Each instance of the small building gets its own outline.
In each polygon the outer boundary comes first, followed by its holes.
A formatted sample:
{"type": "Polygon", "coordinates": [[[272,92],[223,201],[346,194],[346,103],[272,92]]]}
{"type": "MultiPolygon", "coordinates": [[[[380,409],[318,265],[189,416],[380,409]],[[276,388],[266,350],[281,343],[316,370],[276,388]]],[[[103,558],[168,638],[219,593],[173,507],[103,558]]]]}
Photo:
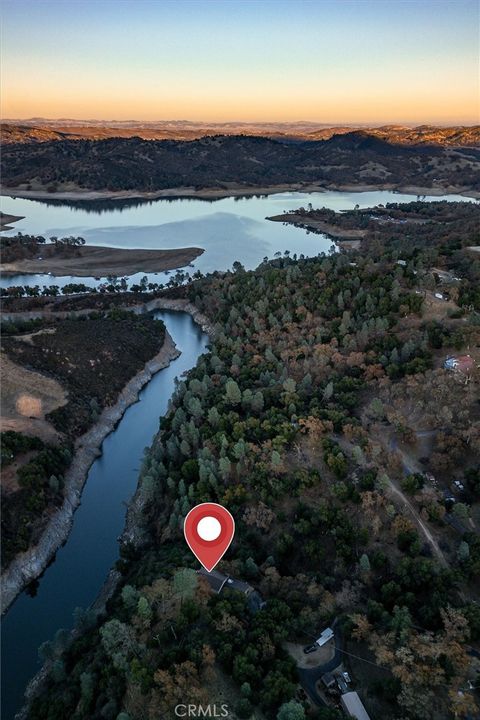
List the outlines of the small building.
{"type": "Polygon", "coordinates": [[[196,572],[201,576],[205,578],[213,591],[218,594],[220,593],[228,579],[228,577],[214,570],[209,572],[202,567],[196,572]]]}
{"type": "Polygon", "coordinates": [[[320,636],[315,642],[319,647],[321,647],[334,637],[334,633],[332,629],[333,628],[328,627],[322,632],[320,636]]]}
{"type": "Polygon", "coordinates": [[[324,685],[326,689],[330,689],[336,686],[336,680],[333,674],[328,672],[323,675],[322,674],[321,681],[323,685],[324,685]]]}
{"type": "Polygon", "coordinates": [[[444,363],[444,368],[450,370],[461,373],[467,375],[471,373],[475,366],[475,363],[472,357],[468,354],[460,356],[451,356],[446,359],[444,363]]]}
{"type": "Polygon", "coordinates": [[[396,261],[396,264],[405,267],[407,264],[408,263],[404,260],[401,259],[396,261]]]}
{"type": "Polygon", "coordinates": [[[357,720],[371,720],[357,692],[352,691],[341,695],[340,699],[342,708],[348,716],[357,720]]]}
{"type": "Polygon", "coordinates": [[[224,587],[228,587],[233,590],[240,592],[248,597],[253,591],[253,587],[247,583],[223,574],[215,570],[209,572],[203,567],[196,571],[201,576],[206,578],[212,590],[218,594],[222,591],[224,587]]]}

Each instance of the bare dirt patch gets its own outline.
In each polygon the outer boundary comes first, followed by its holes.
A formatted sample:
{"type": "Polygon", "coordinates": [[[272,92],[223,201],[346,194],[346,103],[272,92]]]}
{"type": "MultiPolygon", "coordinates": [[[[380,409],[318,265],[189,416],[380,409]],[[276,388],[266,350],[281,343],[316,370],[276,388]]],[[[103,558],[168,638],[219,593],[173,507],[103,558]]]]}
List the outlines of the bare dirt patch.
{"type": "Polygon", "coordinates": [[[1,476],[1,486],[2,492],[8,495],[17,491],[20,489],[17,476],[17,472],[21,467],[29,462],[37,455],[37,451],[31,451],[17,456],[13,462],[2,469],[1,476]]]}
{"type": "Polygon", "coordinates": [[[15,364],[2,352],[0,375],[2,389],[0,427],[1,431],[12,430],[36,436],[47,442],[56,441],[59,436],[50,423],[45,420],[45,415],[57,408],[67,404],[67,394],[58,382],[53,379],[15,364]]]}
{"type": "Polygon", "coordinates": [[[422,319],[425,321],[438,320],[438,321],[446,319],[452,312],[456,312],[459,309],[457,304],[451,300],[436,298],[434,293],[427,291],[424,301],[422,319]]]}
{"type": "Polygon", "coordinates": [[[323,665],[331,660],[335,654],[335,646],[333,642],[327,642],[323,647],[318,647],[316,651],[308,654],[304,653],[303,648],[306,646],[297,643],[285,642],[285,648],[290,655],[295,661],[298,668],[309,669],[323,665]]]}

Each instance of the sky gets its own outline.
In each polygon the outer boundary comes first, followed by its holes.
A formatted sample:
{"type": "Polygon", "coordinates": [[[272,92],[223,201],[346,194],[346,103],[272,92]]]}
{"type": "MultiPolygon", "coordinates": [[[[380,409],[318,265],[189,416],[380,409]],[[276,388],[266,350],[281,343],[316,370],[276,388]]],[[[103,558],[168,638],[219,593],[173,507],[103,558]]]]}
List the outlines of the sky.
{"type": "Polygon", "coordinates": [[[117,120],[266,121],[314,121],[322,123],[408,123],[471,124],[479,121],[479,0],[1,0],[1,118],[39,117],[117,120]]]}

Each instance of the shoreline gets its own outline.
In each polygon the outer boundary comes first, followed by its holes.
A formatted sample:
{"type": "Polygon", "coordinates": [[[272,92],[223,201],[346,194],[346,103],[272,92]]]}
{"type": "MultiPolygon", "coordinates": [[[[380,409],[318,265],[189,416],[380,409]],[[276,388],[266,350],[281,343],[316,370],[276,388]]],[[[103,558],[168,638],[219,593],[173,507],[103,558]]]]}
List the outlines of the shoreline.
{"type": "MultiPolygon", "coordinates": [[[[155,297],[148,301],[130,305],[120,305],[117,307],[136,313],[148,312],[158,310],[170,310],[176,312],[185,312],[191,315],[192,319],[196,322],[207,335],[213,336],[214,330],[213,326],[207,317],[203,315],[200,311],[185,298],[169,298],[161,297],[155,297]]],[[[21,311],[2,311],[1,316],[5,322],[14,322],[20,320],[30,320],[38,318],[56,318],[63,319],[73,314],[77,316],[87,315],[96,309],[90,308],[83,308],[76,310],[44,310],[44,309],[21,311]]]]}
{"type": "MultiPolygon", "coordinates": [[[[0,578],[1,614],[3,615],[26,586],[42,574],[57,551],[67,541],[73,522],[73,515],[81,500],[81,495],[91,466],[96,458],[100,456],[102,443],[115,428],[127,409],[138,400],[139,393],[155,374],[166,367],[181,354],[171,337],[166,330],[164,344],[159,353],[146,363],[143,369],[128,382],[121,392],[115,406],[104,408],[98,422],[75,442],[76,452],[65,480],[66,492],[62,507],[52,516],[38,543],[14,560],[0,578]]],[[[208,318],[186,299],[155,298],[150,301],[126,308],[135,312],[148,312],[154,310],[168,310],[188,313],[209,337],[213,336],[214,329],[208,318]]],[[[124,529],[121,536],[123,543],[126,532],[133,532],[129,515],[138,495],[140,487],[138,483],[135,492],[128,505],[124,529]]],[[[37,317],[63,317],[72,313],[67,311],[51,312],[40,311],[33,314],[37,317]]],[[[18,320],[23,313],[6,313],[5,317],[18,320]]],[[[88,314],[91,310],[85,308],[75,314],[88,314]]]]}
{"type": "MultiPolygon", "coordinates": [[[[196,324],[212,339],[214,331],[211,321],[186,299],[155,298],[145,303],[135,306],[140,311],[158,310],[162,309],[188,313],[196,324]]],[[[119,546],[129,542],[136,544],[141,544],[140,529],[134,522],[135,513],[141,511],[143,504],[141,492],[140,476],[135,491],[127,505],[124,528],[119,538],[119,546]]],[[[15,715],[15,720],[26,720],[32,702],[41,690],[47,680],[52,664],[52,660],[46,660],[27,684],[24,694],[24,701],[22,706],[15,715]]],[[[108,572],[106,577],[89,609],[93,610],[98,619],[105,611],[107,602],[113,595],[122,576],[113,566],[108,572]]],[[[74,628],[70,632],[70,641],[74,640],[80,632],[74,628]]],[[[177,349],[167,330],[166,334],[171,342],[177,357],[181,354],[177,349]]],[[[67,528],[67,538],[70,531],[73,518],[67,528]]],[[[170,360],[158,370],[168,367],[170,360]]],[[[137,399],[141,389],[140,387],[137,392],[137,399]]]]}
{"type": "MultiPolygon", "coordinates": [[[[48,679],[54,661],[50,659],[44,661],[41,667],[29,681],[25,689],[23,704],[15,714],[14,720],[27,720],[30,706],[35,697],[44,687],[48,679]]],[[[95,599],[89,607],[94,612],[96,620],[105,612],[107,603],[113,595],[120,579],[121,575],[118,571],[111,568],[95,599]]],[[[82,633],[75,628],[72,628],[69,635],[68,646],[82,633]]]]}
{"type": "Polygon", "coordinates": [[[110,275],[121,276],[129,276],[139,273],[153,273],[173,270],[186,267],[204,253],[204,248],[190,247],[174,249],[128,249],[91,245],[81,247],[77,256],[67,257],[58,256],[50,251],[51,247],[55,251],[55,245],[45,245],[39,250],[43,255],[43,259],[31,258],[23,258],[13,262],[0,264],[0,270],[4,276],[47,274],[51,277],[93,277],[106,278],[110,275]]]}
{"type": "Polygon", "coordinates": [[[67,201],[120,200],[201,199],[214,201],[231,197],[249,197],[257,195],[268,195],[289,192],[311,193],[316,192],[322,193],[330,191],[339,192],[358,192],[389,191],[405,194],[439,196],[456,194],[475,199],[480,199],[480,191],[469,188],[449,186],[449,188],[412,186],[407,184],[397,183],[364,184],[356,183],[331,183],[327,184],[311,183],[307,184],[297,183],[286,183],[277,185],[265,186],[245,186],[234,184],[230,187],[217,187],[196,189],[188,186],[151,191],[124,190],[116,191],[81,189],[65,191],[49,192],[45,190],[24,190],[16,188],[0,187],[0,195],[9,197],[36,200],[63,200],[67,201]]]}
{"type": "Polygon", "coordinates": [[[4,213],[0,211],[0,231],[11,231],[16,229],[11,225],[25,218],[25,216],[18,216],[4,213]]]}
{"type": "Polygon", "coordinates": [[[115,428],[128,408],[138,401],[139,393],[155,374],[166,367],[181,354],[171,337],[166,330],[164,343],[161,349],[124,387],[114,405],[104,408],[97,423],[83,435],[75,441],[75,455],[65,478],[65,496],[61,507],[51,517],[38,543],[14,559],[0,578],[1,602],[1,615],[6,612],[20,593],[34,580],[42,574],[60,547],[66,542],[73,524],[73,516],[80,503],[83,489],[93,462],[102,454],[101,448],[104,440],[115,428]]]}
{"type": "Polygon", "coordinates": [[[335,240],[340,244],[344,242],[350,243],[352,247],[354,243],[358,244],[366,235],[366,230],[356,229],[342,229],[334,225],[331,225],[325,222],[316,220],[312,220],[297,213],[286,213],[281,215],[269,216],[266,220],[288,224],[304,229],[317,234],[323,234],[335,240]]]}
{"type": "MultiPolygon", "coordinates": [[[[144,540],[142,527],[136,521],[136,517],[142,514],[145,502],[142,492],[142,486],[140,477],[139,476],[136,489],[127,506],[125,524],[119,539],[120,546],[129,544],[136,548],[142,547],[144,540]]],[[[203,332],[211,339],[214,337],[214,329],[210,320],[204,315],[191,303],[185,299],[167,299],[159,298],[153,300],[146,304],[150,310],[157,310],[162,309],[177,312],[184,312],[189,314],[194,322],[199,325],[203,332]]],[[[163,431],[159,430],[152,440],[152,446],[158,436],[163,431]]]]}

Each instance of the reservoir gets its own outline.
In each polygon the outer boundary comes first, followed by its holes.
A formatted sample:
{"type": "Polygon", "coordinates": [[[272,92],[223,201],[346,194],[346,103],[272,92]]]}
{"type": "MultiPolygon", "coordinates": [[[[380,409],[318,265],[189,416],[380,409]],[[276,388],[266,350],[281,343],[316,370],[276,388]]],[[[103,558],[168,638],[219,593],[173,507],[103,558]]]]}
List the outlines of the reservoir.
{"type": "MultiPolygon", "coordinates": [[[[266,255],[271,259],[276,252],[288,251],[309,256],[328,251],[333,242],[324,235],[309,233],[300,228],[266,220],[265,218],[312,204],[314,208],[325,207],[338,211],[352,209],[358,204],[361,208],[394,202],[412,202],[418,197],[389,191],[353,192],[337,192],[329,191],[313,193],[289,192],[258,197],[230,198],[214,201],[187,199],[144,201],[94,201],[72,204],[51,203],[5,197],[1,197],[1,208],[5,213],[26,217],[14,225],[14,233],[19,232],[61,237],[71,235],[84,237],[87,244],[123,248],[161,249],[191,247],[201,247],[205,251],[188,269],[191,274],[197,269],[205,273],[230,269],[234,261],[240,261],[248,270],[257,267],[266,255]]],[[[54,284],[62,286],[70,282],[81,282],[91,286],[100,284],[95,278],[54,277],[46,275],[20,275],[2,278],[1,286],[54,284]]],[[[166,283],[171,275],[163,273],[147,275],[150,282],[166,283]]],[[[440,197],[426,196],[424,200],[468,200],[461,196],[449,195],[440,197]]],[[[137,282],[145,273],[130,276],[131,282],[137,282]]]]}

